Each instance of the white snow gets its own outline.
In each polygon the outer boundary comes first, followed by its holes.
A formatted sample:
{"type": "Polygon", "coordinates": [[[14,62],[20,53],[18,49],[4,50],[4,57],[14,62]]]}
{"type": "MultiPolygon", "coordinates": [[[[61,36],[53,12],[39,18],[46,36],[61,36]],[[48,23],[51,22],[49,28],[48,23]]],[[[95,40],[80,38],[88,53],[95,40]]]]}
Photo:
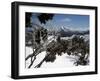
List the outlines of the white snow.
{"type": "MultiPolygon", "coordinates": [[[[63,55],[61,56],[56,55],[56,60],[53,62],[43,62],[42,66],[39,68],[55,68],[66,67],[70,67],[75,66],[74,63],[75,62],[77,61],[79,57],[77,56],[71,55],[69,56],[66,52],[65,54],[61,54],[63,55]]],[[[40,54],[38,54],[34,63],[31,68],[33,68],[42,61],[46,54],[46,51],[41,52],[40,54]]],[[[28,55],[33,53],[33,51],[31,47],[26,47],[26,53],[25,57],[29,56],[28,55]]],[[[47,44],[54,40],[54,42],[56,37],[54,38],[53,34],[52,36],[48,36],[48,40],[50,41],[47,41],[46,45],[47,44]]],[[[26,67],[27,69],[30,64],[31,62],[31,59],[28,59],[26,62],[26,67]]],[[[61,39],[68,40],[68,39],[72,39],[74,36],[74,35],[70,37],[61,37],[61,39]]],[[[89,35],[82,35],[81,37],[86,38],[84,39],[89,40],[89,35]]]]}
{"type": "Polygon", "coordinates": [[[61,68],[76,66],[73,64],[76,60],[75,57],[71,56],[68,56],[66,53],[61,56],[56,55],[56,60],[53,62],[44,62],[42,66],[40,67],[43,68],[59,68],[63,67],[61,68]]]}
{"type": "MultiPolygon", "coordinates": [[[[86,41],[90,40],[89,39],[89,34],[85,34],[87,35],[80,35],[81,38],[82,36],[85,40],[86,41]]],[[[76,36],[79,36],[77,35],[73,35],[70,37],[61,37],[61,39],[66,40],[71,39],[76,36]]]]}
{"type": "MultiPolygon", "coordinates": [[[[77,56],[71,56],[73,55],[68,56],[66,52],[65,54],[61,54],[63,55],[61,56],[56,55],[56,60],[53,62],[43,62],[42,66],[39,68],[55,68],[66,67],[70,67],[75,66],[74,63],[78,58],[77,56]]],[[[42,61],[42,60],[45,56],[46,55],[46,51],[41,52],[39,55],[38,54],[35,61],[31,68],[33,68],[42,61]]],[[[26,47],[26,54],[27,52],[26,56],[31,53],[32,53],[32,48],[30,47],[26,47]]],[[[27,69],[30,63],[30,59],[29,58],[26,62],[26,67],[27,69]]]]}
{"type": "Polygon", "coordinates": [[[84,41],[88,41],[90,37],[89,37],[88,33],[87,35],[80,36],[82,37],[86,40],[84,41]]]}
{"type": "Polygon", "coordinates": [[[71,31],[69,30],[71,29],[67,29],[70,27],[66,27],[62,26],[61,29],[67,32],[71,31]]]}

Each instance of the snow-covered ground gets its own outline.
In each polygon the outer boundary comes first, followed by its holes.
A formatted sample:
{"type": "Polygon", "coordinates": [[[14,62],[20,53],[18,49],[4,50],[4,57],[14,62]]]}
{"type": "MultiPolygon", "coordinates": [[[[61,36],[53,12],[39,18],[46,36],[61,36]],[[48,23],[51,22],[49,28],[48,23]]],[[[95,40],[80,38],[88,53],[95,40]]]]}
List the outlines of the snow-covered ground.
{"type": "MultiPolygon", "coordinates": [[[[89,34],[85,34],[87,35],[78,35],[81,37],[85,39],[85,41],[88,41],[89,39],[89,34]]],[[[71,39],[76,36],[79,36],[77,35],[73,35],[70,37],[62,37],[60,38],[66,40],[71,39]]]]}
{"type": "Polygon", "coordinates": [[[44,62],[42,66],[40,67],[43,68],[57,68],[64,67],[62,68],[66,67],[70,67],[75,66],[74,63],[78,58],[77,57],[69,56],[65,53],[66,54],[62,54],[62,56],[60,56],[56,55],[56,59],[53,63],[51,62],[44,62]]]}
{"type": "MultiPolygon", "coordinates": [[[[71,56],[73,55],[68,56],[65,52],[65,54],[61,54],[63,55],[61,56],[56,55],[56,60],[53,62],[43,62],[42,66],[39,68],[55,68],[66,67],[70,67],[75,66],[74,63],[78,58],[77,56],[71,56]]],[[[41,52],[39,55],[38,54],[35,61],[31,68],[33,68],[42,61],[42,60],[45,56],[46,55],[46,51],[41,52]]],[[[30,47],[26,47],[26,57],[30,54],[32,53],[32,48],[30,47]]],[[[30,60],[29,58],[26,62],[26,69],[30,64],[30,60]]]]}
{"type": "MultiPolygon", "coordinates": [[[[63,55],[61,56],[56,55],[56,60],[53,62],[43,62],[42,66],[39,68],[53,68],[66,67],[71,67],[76,65],[74,64],[78,59],[80,57],[72,55],[69,56],[66,52],[65,54],[61,54],[63,55]]],[[[41,52],[41,53],[37,55],[36,59],[31,68],[33,68],[42,61],[46,54],[46,51],[45,51],[41,52]]],[[[27,47],[26,45],[26,53],[25,57],[29,56],[28,55],[33,53],[33,51],[31,47],[27,47]]],[[[54,40],[55,42],[56,40],[55,39],[57,38],[56,35],[54,39],[54,36],[48,36],[48,40],[44,45],[49,43],[54,40]]],[[[61,39],[68,40],[68,39],[72,39],[75,35],[74,35],[70,37],[61,37],[61,39]]],[[[89,40],[89,35],[83,35],[80,37],[83,37],[86,41],[89,40]]],[[[28,59],[26,62],[26,68],[28,68],[28,66],[29,66],[31,62],[30,63],[31,59],[28,59]]]]}

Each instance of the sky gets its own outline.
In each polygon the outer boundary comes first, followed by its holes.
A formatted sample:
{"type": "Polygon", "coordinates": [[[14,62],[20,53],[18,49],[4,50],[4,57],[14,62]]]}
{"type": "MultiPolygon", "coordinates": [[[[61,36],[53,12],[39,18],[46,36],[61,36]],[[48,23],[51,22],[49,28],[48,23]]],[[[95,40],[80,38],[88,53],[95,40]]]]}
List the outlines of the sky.
{"type": "Polygon", "coordinates": [[[48,23],[44,24],[41,24],[38,19],[37,16],[39,13],[33,13],[31,20],[32,20],[32,23],[35,23],[43,26],[48,29],[55,30],[59,30],[62,26],[69,29],[74,30],[89,30],[89,15],[81,15],[67,14],[54,14],[53,19],[46,22],[48,23]]]}

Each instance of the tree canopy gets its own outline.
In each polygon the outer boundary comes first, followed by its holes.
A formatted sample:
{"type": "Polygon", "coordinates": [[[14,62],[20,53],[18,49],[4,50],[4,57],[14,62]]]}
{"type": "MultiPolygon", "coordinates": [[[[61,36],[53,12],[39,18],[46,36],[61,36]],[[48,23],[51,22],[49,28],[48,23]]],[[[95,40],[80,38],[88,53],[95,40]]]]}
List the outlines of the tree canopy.
{"type": "MultiPolygon", "coordinates": [[[[41,14],[37,15],[37,17],[41,24],[47,24],[45,23],[49,20],[52,20],[54,15],[54,14],[43,13],[39,13],[41,14]]],[[[26,16],[25,20],[26,22],[25,26],[28,27],[32,27],[31,16],[32,18],[32,13],[26,13],[26,14],[25,18],[26,16]]]]}

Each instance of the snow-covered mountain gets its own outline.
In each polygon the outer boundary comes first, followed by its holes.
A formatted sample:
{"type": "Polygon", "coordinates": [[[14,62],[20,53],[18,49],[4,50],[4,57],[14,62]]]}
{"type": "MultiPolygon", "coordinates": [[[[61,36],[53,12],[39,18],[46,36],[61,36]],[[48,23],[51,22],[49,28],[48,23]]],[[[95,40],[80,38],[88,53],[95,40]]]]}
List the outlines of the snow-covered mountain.
{"type": "Polygon", "coordinates": [[[66,32],[70,32],[72,30],[68,29],[68,26],[66,29],[63,25],[60,29],[66,32]]]}
{"type": "Polygon", "coordinates": [[[89,34],[89,30],[84,31],[80,31],[76,30],[78,31],[74,30],[68,29],[68,26],[67,28],[63,26],[62,26],[59,31],[59,33],[60,33],[62,37],[69,37],[73,35],[82,35],[89,34]]]}

